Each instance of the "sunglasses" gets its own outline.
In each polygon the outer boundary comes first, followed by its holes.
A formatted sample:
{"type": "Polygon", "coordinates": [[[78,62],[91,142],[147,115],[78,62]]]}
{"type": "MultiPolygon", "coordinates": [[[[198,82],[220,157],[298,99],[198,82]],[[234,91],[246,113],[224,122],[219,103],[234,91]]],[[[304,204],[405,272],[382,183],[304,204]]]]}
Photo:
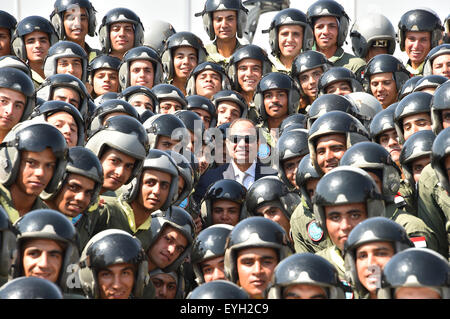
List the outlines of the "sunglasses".
{"type": "Polygon", "coordinates": [[[243,138],[246,144],[257,142],[255,141],[257,140],[256,136],[250,135],[230,135],[228,139],[233,143],[236,144],[238,144],[243,138]]]}

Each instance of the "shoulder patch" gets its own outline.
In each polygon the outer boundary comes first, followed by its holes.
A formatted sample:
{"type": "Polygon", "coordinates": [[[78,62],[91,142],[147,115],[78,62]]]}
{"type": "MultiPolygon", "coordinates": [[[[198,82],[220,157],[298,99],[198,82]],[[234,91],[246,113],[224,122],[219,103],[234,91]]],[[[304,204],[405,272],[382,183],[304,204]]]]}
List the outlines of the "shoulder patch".
{"type": "Polygon", "coordinates": [[[322,229],[315,220],[312,220],[307,226],[307,231],[308,235],[312,241],[316,242],[320,241],[323,237],[323,235],[324,233],[322,229]]]}

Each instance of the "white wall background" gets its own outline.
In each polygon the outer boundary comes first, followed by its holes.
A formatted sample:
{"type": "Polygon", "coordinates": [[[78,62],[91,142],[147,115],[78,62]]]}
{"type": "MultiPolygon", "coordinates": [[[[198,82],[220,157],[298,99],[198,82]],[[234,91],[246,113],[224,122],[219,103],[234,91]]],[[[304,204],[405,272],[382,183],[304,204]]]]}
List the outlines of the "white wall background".
{"type": "MultiPolygon", "coordinates": [[[[202,11],[206,0],[97,0],[91,0],[97,12],[97,26],[101,25],[101,20],[107,11],[116,7],[126,7],[136,12],[142,20],[144,26],[153,20],[162,20],[171,23],[177,31],[189,31],[198,35],[206,43],[210,42],[203,28],[201,17],[195,17],[194,13],[202,11]]],[[[350,27],[356,19],[362,19],[369,13],[380,13],[386,16],[396,28],[402,14],[412,9],[425,6],[434,10],[440,16],[442,23],[450,12],[450,2],[446,0],[425,1],[421,0],[338,0],[344,7],[351,20],[350,27]]],[[[48,19],[53,9],[54,0],[0,0],[0,9],[12,13],[18,20],[31,15],[40,15],[48,19]]],[[[258,26],[253,42],[270,52],[267,34],[262,34],[261,30],[268,28],[272,18],[277,12],[264,13],[260,18],[258,26]]],[[[299,9],[306,13],[307,9],[316,0],[291,0],[291,7],[299,9]]],[[[87,42],[92,46],[99,49],[98,38],[87,38],[87,42]]],[[[397,47],[394,55],[405,61],[406,55],[397,47]]],[[[351,45],[347,44],[343,47],[347,52],[352,53],[351,45]]]]}

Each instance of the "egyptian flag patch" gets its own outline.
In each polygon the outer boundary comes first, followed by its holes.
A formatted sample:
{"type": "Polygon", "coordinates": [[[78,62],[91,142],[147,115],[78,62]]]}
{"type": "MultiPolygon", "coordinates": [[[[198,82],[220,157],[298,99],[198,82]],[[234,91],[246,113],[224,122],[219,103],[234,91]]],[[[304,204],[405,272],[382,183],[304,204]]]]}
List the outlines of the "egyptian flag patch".
{"type": "Polygon", "coordinates": [[[307,226],[307,233],[308,235],[312,241],[316,242],[320,241],[323,237],[324,232],[323,231],[321,227],[319,226],[315,220],[312,220],[307,226]]]}
{"type": "Polygon", "coordinates": [[[409,238],[414,244],[416,248],[425,248],[427,247],[426,240],[424,236],[420,236],[422,237],[413,237],[409,238]]]}

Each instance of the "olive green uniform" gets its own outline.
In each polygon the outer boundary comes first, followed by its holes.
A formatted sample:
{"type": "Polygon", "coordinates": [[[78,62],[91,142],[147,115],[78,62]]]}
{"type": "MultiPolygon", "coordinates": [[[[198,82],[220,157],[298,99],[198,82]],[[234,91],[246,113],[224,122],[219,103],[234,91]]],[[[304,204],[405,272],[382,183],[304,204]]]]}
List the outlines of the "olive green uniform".
{"type": "Polygon", "coordinates": [[[405,65],[405,67],[407,70],[411,75],[412,76],[418,76],[423,75],[423,70],[425,63],[425,61],[422,62],[417,69],[414,69],[411,64],[411,62],[409,59],[405,65]]]}
{"type": "Polygon", "coordinates": [[[281,61],[279,58],[272,55],[268,55],[268,57],[272,64],[272,72],[277,72],[284,73],[290,75],[291,73],[291,69],[286,68],[286,67],[281,61]]]}
{"type": "Polygon", "coordinates": [[[31,70],[31,76],[34,86],[35,86],[35,90],[37,90],[45,80],[45,79],[40,76],[37,72],[32,69],[31,70]]]}
{"type": "Polygon", "coordinates": [[[438,239],[438,247],[437,251],[446,258],[449,258],[450,228],[450,197],[446,190],[442,187],[434,170],[429,163],[423,170],[420,177],[418,185],[419,194],[418,199],[418,217],[422,219],[434,232],[438,239]]]}
{"type": "MultiPolygon", "coordinates": [[[[215,40],[215,41],[206,45],[205,48],[208,54],[207,59],[207,61],[212,62],[219,64],[224,68],[226,69],[229,63],[231,56],[229,57],[225,57],[221,55],[218,51],[217,46],[217,40],[215,40]]],[[[243,45],[236,38],[236,46],[233,51],[234,52],[238,49],[242,47],[243,45]]]]}
{"type": "Polygon", "coordinates": [[[344,67],[350,70],[360,79],[362,78],[362,74],[366,66],[366,62],[362,59],[351,54],[344,52],[343,48],[339,47],[336,51],[334,55],[330,58],[328,60],[333,63],[333,66],[338,67],[344,67]]]}
{"type": "Polygon", "coordinates": [[[411,187],[410,183],[405,180],[401,180],[400,187],[398,192],[403,198],[405,202],[405,206],[403,208],[405,211],[415,216],[417,216],[417,198],[416,194],[415,187],[411,187]]]}

